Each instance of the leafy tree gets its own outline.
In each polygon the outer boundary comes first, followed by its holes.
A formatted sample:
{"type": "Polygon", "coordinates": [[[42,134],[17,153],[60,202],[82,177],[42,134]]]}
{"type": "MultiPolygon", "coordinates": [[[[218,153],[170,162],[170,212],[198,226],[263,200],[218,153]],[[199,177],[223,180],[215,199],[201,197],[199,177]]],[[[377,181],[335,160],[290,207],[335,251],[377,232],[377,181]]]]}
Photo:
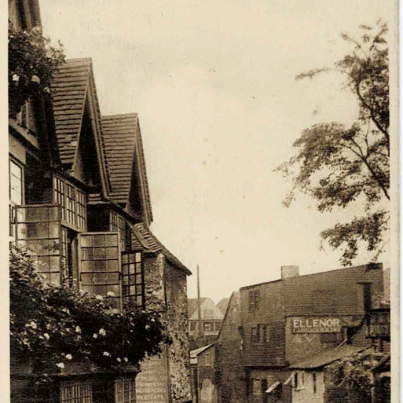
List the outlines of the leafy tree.
{"type": "Polygon", "coordinates": [[[342,74],[346,81],[346,87],[356,98],[359,108],[359,112],[356,120],[350,127],[337,122],[320,123],[304,130],[292,146],[298,151],[291,159],[278,167],[277,171],[292,177],[293,187],[284,200],[284,205],[288,207],[294,199],[297,192],[305,193],[317,201],[317,207],[320,212],[331,211],[336,207],[347,208],[354,202],[362,203],[363,207],[363,214],[346,223],[340,223],[321,232],[321,237],[335,249],[342,247],[344,250],[340,260],[343,265],[350,265],[358,252],[361,242],[371,254],[371,258],[376,261],[388,240],[386,234],[389,228],[390,212],[389,208],[390,154],[389,113],[389,64],[387,43],[385,37],[388,30],[386,24],[379,22],[376,27],[360,26],[362,34],[358,40],[348,35],[342,33],[341,38],[352,45],[352,51],[335,64],[332,68],[326,67],[313,70],[297,75],[296,80],[312,79],[321,74],[338,72],[342,74]]]}
{"type": "Polygon", "coordinates": [[[16,30],[9,21],[8,34],[8,78],[9,100],[9,113],[12,118],[18,113],[24,103],[33,98],[47,96],[51,93],[51,83],[52,75],[57,68],[65,61],[63,46],[59,43],[59,48],[52,47],[50,44],[50,39],[42,36],[42,31],[40,27],[36,27],[29,31],[16,30]]]}

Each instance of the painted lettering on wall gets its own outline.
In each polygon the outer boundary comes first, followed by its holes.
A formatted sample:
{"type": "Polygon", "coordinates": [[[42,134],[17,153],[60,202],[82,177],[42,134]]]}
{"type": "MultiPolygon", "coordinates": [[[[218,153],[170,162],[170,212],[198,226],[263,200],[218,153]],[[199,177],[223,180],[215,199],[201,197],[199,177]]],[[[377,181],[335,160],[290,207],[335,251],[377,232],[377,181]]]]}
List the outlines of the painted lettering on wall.
{"type": "Polygon", "coordinates": [[[329,317],[316,317],[312,318],[304,317],[298,318],[292,318],[292,333],[337,333],[341,331],[341,321],[339,318],[329,317]]]}
{"type": "Polygon", "coordinates": [[[147,360],[141,364],[141,371],[136,378],[136,401],[140,403],[169,403],[168,377],[166,352],[164,351],[161,358],[155,357],[147,360]]]}

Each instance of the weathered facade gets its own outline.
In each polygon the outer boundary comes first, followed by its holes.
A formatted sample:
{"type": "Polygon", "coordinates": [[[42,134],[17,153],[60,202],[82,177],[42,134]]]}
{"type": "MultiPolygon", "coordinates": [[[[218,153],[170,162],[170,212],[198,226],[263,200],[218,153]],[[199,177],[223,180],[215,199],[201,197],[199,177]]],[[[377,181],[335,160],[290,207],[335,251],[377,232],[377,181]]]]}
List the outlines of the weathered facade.
{"type": "MultiPolygon", "coordinates": [[[[220,375],[218,388],[220,402],[228,401],[226,396],[246,396],[242,401],[257,402],[291,402],[293,390],[291,381],[292,365],[304,359],[335,348],[353,335],[362,324],[366,314],[371,310],[373,298],[383,292],[383,274],[381,265],[368,265],[303,276],[299,276],[298,268],[294,266],[283,267],[281,280],[240,288],[241,315],[238,334],[241,339],[238,343],[225,343],[225,336],[220,335],[218,346],[218,362],[230,354],[224,348],[232,349],[232,356],[239,355],[233,360],[234,364],[219,364],[220,375]],[[233,368],[238,368],[236,377],[242,377],[240,363],[245,374],[245,382],[229,382],[224,380],[234,375],[233,368]],[[234,390],[243,386],[243,391],[234,390]],[[243,353],[239,354],[239,343],[243,353]]],[[[223,332],[226,325],[226,318],[223,325],[223,332]]]]}
{"type": "MultiPolygon", "coordinates": [[[[53,78],[52,89],[54,98],[27,102],[20,112],[9,119],[10,169],[10,235],[16,244],[31,251],[39,263],[40,270],[50,284],[59,285],[63,278],[68,278],[72,287],[105,298],[119,311],[124,301],[130,300],[138,309],[158,311],[172,341],[171,347],[163,346],[162,358],[154,357],[142,364],[137,381],[138,368],[132,368],[124,374],[96,372],[88,365],[74,364],[57,373],[48,373],[53,379],[52,386],[41,390],[36,396],[34,387],[36,376],[47,369],[34,368],[22,357],[12,354],[11,377],[12,402],[136,402],[186,402],[191,400],[188,339],[187,295],[186,277],[191,273],[151,232],[150,227],[153,220],[139,120],[136,114],[101,116],[91,59],[72,59],[63,64],[53,78]]],[[[40,23],[39,3],[35,0],[29,1],[11,0],[9,4],[10,19],[18,29],[29,29],[40,23]]]]}
{"type": "Polygon", "coordinates": [[[247,388],[245,367],[244,367],[243,344],[241,321],[240,291],[232,292],[231,297],[229,301],[218,340],[216,346],[216,369],[217,375],[216,379],[218,392],[218,401],[225,403],[240,403],[246,401],[246,394],[247,388]]]}

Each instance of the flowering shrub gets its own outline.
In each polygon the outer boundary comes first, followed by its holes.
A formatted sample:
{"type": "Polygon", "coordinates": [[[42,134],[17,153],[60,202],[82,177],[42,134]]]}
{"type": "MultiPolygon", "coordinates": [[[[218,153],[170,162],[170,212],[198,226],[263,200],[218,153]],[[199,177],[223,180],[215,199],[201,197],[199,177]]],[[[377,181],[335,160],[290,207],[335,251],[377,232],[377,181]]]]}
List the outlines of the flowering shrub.
{"type": "Polygon", "coordinates": [[[9,108],[10,116],[15,116],[19,111],[24,103],[31,98],[50,94],[52,74],[60,64],[64,63],[65,59],[62,46],[59,41],[59,48],[50,47],[50,39],[43,37],[41,27],[35,27],[30,32],[15,30],[9,21],[8,38],[8,77],[9,99],[9,108]]]}
{"type": "Polygon", "coordinates": [[[124,370],[128,365],[135,366],[147,356],[161,353],[160,345],[171,341],[166,337],[158,314],[143,311],[126,309],[124,313],[113,312],[101,296],[94,298],[63,285],[58,287],[48,286],[34,267],[29,254],[11,247],[10,254],[10,324],[12,348],[37,361],[42,361],[62,370],[68,362],[81,362],[86,361],[102,369],[124,370]]]}

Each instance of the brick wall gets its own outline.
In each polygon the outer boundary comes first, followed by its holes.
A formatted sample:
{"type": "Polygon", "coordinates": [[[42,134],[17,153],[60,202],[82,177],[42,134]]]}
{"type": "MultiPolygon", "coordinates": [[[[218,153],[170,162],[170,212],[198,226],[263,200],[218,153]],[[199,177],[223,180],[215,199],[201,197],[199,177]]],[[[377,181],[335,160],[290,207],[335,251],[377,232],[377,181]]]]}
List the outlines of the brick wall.
{"type": "Polygon", "coordinates": [[[284,280],[283,288],[284,314],[287,316],[293,315],[295,316],[315,313],[322,314],[339,314],[343,315],[364,313],[363,296],[363,287],[357,283],[371,283],[372,287],[372,294],[383,293],[383,276],[382,267],[380,264],[378,270],[367,270],[367,266],[361,266],[336,270],[304,276],[292,278],[284,280]]]}

